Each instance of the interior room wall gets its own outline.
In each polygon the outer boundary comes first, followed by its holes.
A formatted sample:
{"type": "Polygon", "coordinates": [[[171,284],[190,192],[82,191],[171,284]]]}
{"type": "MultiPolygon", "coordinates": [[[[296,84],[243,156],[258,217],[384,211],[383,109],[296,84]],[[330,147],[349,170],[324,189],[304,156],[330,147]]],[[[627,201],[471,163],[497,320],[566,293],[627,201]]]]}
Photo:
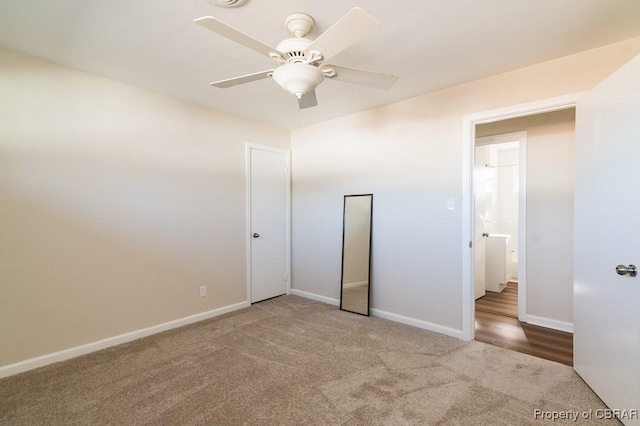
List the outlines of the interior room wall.
{"type": "Polygon", "coordinates": [[[526,172],[527,198],[527,223],[526,248],[527,282],[526,287],[527,315],[534,317],[533,321],[540,320],[573,324],[573,202],[574,176],[575,118],[575,108],[561,111],[514,119],[478,126],[476,130],[478,136],[483,136],[527,130],[527,168],[526,172]]]}
{"type": "Polygon", "coordinates": [[[527,315],[573,325],[573,211],[574,177],[575,120],[538,128],[530,133],[528,140],[531,144],[526,157],[535,164],[544,164],[543,167],[527,169],[527,315]]]}
{"type": "Polygon", "coordinates": [[[292,276],[294,290],[328,300],[338,300],[340,275],[342,197],[346,194],[372,192],[374,196],[371,299],[375,314],[394,314],[396,318],[452,335],[461,336],[462,322],[462,253],[469,248],[461,243],[462,221],[461,207],[463,117],[468,114],[589,90],[640,51],[640,37],[439,91],[364,112],[295,130],[292,134],[293,209],[292,216],[292,276]],[[447,210],[449,198],[454,200],[454,210],[447,210]]]}
{"type": "Polygon", "coordinates": [[[263,125],[2,49],[0,55],[0,253],[0,367],[32,358],[246,301],[245,230],[245,141],[289,149],[289,131],[263,125]],[[199,297],[199,286],[207,285],[207,297],[199,297]]]}

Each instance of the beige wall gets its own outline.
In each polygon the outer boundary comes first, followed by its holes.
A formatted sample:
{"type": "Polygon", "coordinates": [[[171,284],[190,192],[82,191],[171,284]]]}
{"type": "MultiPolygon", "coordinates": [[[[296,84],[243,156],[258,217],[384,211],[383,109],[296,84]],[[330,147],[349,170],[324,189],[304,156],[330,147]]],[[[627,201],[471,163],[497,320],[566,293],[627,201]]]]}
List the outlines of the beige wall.
{"type": "Polygon", "coordinates": [[[464,115],[589,90],[640,51],[640,37],[631,40],[480,80],[375,109],[292,131],[293,209],[292,219],[293,237],[293,285],[295,289],[334,299],[339,298],[342,195],[352,193],[373,193],[376,201],[373,219],[372,308],[401,315],[458,335],[462,327],[462,216],[460,211],[462,191],[462,127],[464,115]],[[446,209],[448,197],[457,201],[453,212],[446,209]]]}
{"type": "Polygon", "coordinates": [[[526,287],[527,315],[547,320],[573,324],[573,201],[574,183],[575,109],[566,110],[477,126],[477,136],[483,136],[527,130],[527,163],[526,184],[527,188],[526,265],[527,278],[526,287]]]}
{"type": "Polygon", "coordinates": [[[541,166],[527,169],[527,315],[573,324],[573,217],[575,122],[571,121],[532,129],[528,136],[527,163],[538,164],[541,166]]]}
{"type": "Polygon", "coordinates": [[[258,124],[10,51],[0,49],[0,251],[0,366],[12,363],[245,301],[245,198],[244,141],[289,149],[289,132],[258,124]],[[199,298],[198,287],[207,284],[208,296],[199,298]]]}

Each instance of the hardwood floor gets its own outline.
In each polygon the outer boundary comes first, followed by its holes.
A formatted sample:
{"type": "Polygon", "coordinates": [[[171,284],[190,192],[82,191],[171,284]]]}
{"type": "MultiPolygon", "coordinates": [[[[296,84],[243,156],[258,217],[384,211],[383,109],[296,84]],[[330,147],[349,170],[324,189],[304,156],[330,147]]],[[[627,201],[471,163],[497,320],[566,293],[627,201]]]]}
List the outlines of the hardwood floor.
{"type": "Polygon", "coordinates": [[[510,282],[502,293],[487,292],[487,295],[476,301],[475,332],[475,340],[562,363],[571,366],[573,365],[573,334],[523,323],[517,320],[517,284],[510,282]]]}
{"type": "Polygon", "coordinates": [[[514,318],[518,318],[518,288],[517,283],[509,282],[505,288],[501,293],[487,291],[484,297],[479,298],[476,302],[476,311],[479,311],[502,315],[514,318]]]}

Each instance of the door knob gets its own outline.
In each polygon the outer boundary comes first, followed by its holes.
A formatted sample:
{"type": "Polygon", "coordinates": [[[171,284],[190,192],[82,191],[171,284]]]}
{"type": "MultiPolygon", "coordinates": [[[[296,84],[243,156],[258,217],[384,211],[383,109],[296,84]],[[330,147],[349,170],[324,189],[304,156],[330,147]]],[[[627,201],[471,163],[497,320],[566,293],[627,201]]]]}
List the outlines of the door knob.
{"type": "Polygon", "coordinates": [[[616,271],[619,275],[623,276],[628,274],[629,276],[634,277],[637,275],[637,269],[635,265],[631,264],[627,266],[621,265],[616,266],[616,271]]]}
{"type": "Polygon", "coordinates": [[[257,233],[253,233],[253,238],[259,238],[260,236],[261,235],[257,233]]]}

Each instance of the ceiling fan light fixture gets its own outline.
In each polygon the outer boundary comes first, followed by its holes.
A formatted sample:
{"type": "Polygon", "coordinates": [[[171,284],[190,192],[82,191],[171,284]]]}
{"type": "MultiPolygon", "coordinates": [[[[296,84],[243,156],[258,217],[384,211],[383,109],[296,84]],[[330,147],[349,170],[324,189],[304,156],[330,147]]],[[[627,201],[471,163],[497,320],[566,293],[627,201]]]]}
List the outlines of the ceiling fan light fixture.
{"type": "Polygon", "coordinates": [[[294,63],[281,66],[273,71],[273,79],[279,84],[281,88],[291,93],[299,100],[306,94],[314,91],[319,84],[324,80],[324,73],[319,68],[305,64],[294,63]]]}
{"type": "MultiPolygon", "coordinates": [[[[380,26],[379,22],[359,7],[355,7],[313,40],[306,37],[307,33],[313,29],[314,21],[309,15],[302,13],[290,14],[285,20],[285,25],[293,36],[282,41],[275,48],[252,37],[212,16],[206,16],[193,20],[196,24],[254,51],[275,60],[279,64],[277,68],[210,83],[213,87],[226,88],[271,77],[277,82],[280,87],[294,95],[300,109],[317,106],[316,89],[326,77],[345,82],[382,89],[389,89],[399,77],[393,75],[328,64],[326,61],[358,42],[380,26]]],[[[205,0],[211,2],[216,2],[228,7],[238,6],[247,0],[205,0]]]]}

